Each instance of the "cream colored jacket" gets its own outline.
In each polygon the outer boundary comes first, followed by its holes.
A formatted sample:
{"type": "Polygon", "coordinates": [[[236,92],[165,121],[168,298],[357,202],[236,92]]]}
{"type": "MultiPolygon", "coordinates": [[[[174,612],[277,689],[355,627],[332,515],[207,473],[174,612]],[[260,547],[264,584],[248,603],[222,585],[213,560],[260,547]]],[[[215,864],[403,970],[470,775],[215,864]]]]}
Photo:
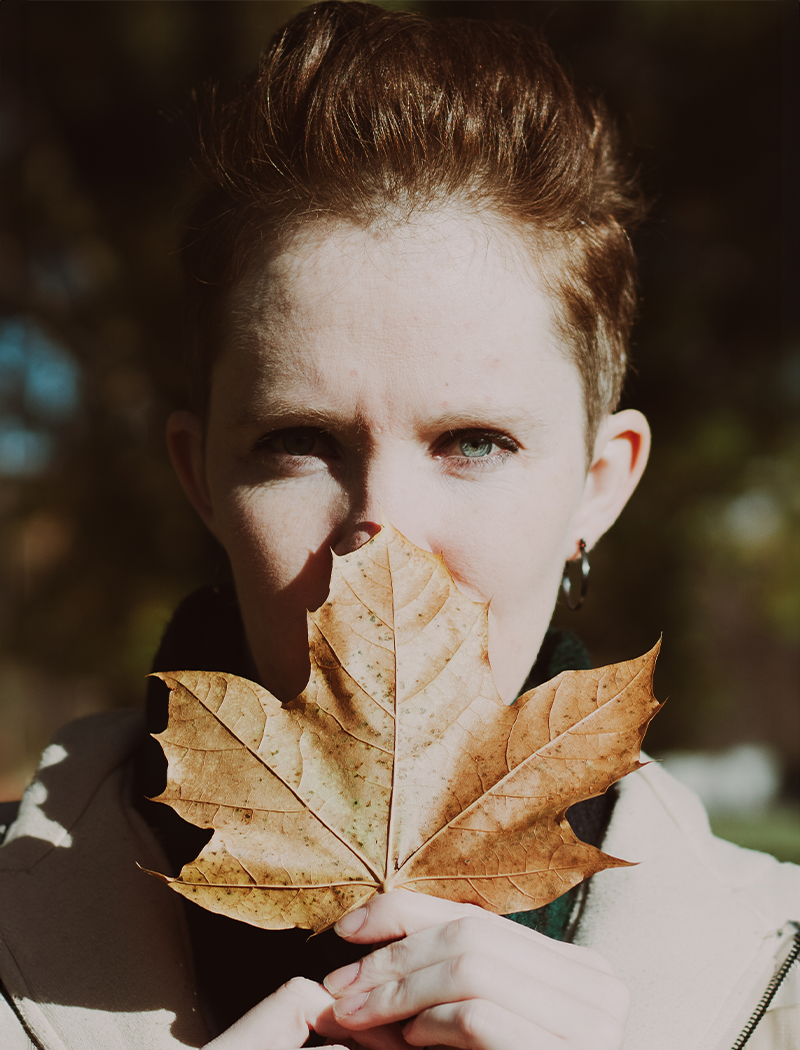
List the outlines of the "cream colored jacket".
{"type": "MultiPolygon", "coordinates": [[[[10,1001],[0,998],[0,1046],[5,1050],[177,1050],[202,1046],[210,1037],[194,988],[191,957],[180,898],[136,866],[166,871],[166,860],[150,830],[130,803],[131,755],[144,732],[140,713],[114,711],[67,725],[48,748],[0,852],[0,977],[10,1001]]],[[[794,928],[788,920],[800,918],[800,869],[714,839],[699,801],[654,763],[623,780],[604,849],[640,864],[594,875],[577,940],[605,954],[631,991],[633,1003],[624,1050],[730,1050],[791,944],[794,928]]],[[[800,1045],[800,965],[795,963],[768,1013],[747,1045],[748,1050],[796,1050],[800,1045]]]]}

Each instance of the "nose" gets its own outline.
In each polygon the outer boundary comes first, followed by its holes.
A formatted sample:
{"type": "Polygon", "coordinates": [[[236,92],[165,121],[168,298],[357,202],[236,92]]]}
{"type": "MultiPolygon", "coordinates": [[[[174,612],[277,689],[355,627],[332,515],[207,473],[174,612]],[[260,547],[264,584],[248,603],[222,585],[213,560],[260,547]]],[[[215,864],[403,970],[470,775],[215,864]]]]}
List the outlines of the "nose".
{"type": "Polygon", "coordinates": [[[338,537],[332,545],[334,553],[341,556],[355,551],[380,531],[380,524],[376,522],[362,519],[351,523],[347,521],[339,531],[338,537]]]}
{"type": "Polygon", "coordinates": [[[434,501],[428,497],[423,472],[398,457],[388,461],[375,461],[365,464],[364,468],[347,488],[340,521],[335,529],[330,545],[336,555],[343,555],[356,550],[379,532],[381,519],[388,521],[399,531],[418,547],[431,551],[430,542],[434,525],[434,501]]]}

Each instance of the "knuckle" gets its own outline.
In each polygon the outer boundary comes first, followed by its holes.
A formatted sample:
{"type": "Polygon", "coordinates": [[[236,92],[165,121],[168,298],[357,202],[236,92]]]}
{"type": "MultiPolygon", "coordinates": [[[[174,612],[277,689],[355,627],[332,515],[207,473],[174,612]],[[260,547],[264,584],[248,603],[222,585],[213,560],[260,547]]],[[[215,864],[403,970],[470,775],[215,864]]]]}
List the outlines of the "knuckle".
{"type": "Polygon", "coordinates": [[[485,1043],[493,1032],[495,1027],[494,1011],[491,1004],[487,1000],[474,999],[461,1003],[456,1013],[456,1024],[469,1045],[485,1043]]]}
{"type": "Polygon", "coordinates": [[[468,915],[453,921],[448,927],[448,933],[452,946],[464,950],[480,946],[486,939],[486,922],[479,917],[468,915]]]}
{"type": "Polygon", "coordinates": [[[356,980],[360,984],[371,984],[378,981],[399,976],[405,973],[408,968],[407,961],[408,951],[405,940],[393,942],[364,956],[360,961],[360,966],[356,980]]]}
{"type": "Polygon", "coordinates": [[[453,958],[450,963],[450,973],[453,983],[458,990],[459,994],[478,995],[486,984],[485,963],[484,957],[475,951],[465,951],[453,958]]]}
{"type": "Polygon", "coordinates": [[[408,947],[405,940],[401,940],[392,943],[366,957],[362,962],[362,971],[373,972],[382,976],[402,974],[407,968],[408,947]]]}

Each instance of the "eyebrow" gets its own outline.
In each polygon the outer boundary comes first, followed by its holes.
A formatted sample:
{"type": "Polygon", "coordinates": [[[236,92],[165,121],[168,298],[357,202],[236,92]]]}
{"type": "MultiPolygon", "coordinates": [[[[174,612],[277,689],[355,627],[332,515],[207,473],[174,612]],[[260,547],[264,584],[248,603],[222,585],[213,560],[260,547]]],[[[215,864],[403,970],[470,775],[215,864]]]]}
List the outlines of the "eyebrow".
{"type": "Polygon", "coordinates": [[[341,425],[342,416],[333,411],[322,410],[306,404],[280,400],[271,400],[259,411],[244,410],[236,414],[227,428],[232,430],[268,426],[274,421],[283,427],[295,425],[317,425],[324,429],[334,425],[341,425]]]}
{"type": "Polygon", "coordinates": [[[458,410],[446,410],[431,419],[432,424],[444,430],[457,430],[469,427],[493,429],[528,427],[539,429],[544,425],[543,419],[530,409],[504,410],[498,407],[484,406],[466,406],[458,410]]]}
{"type": "MultiPolygon", "coordinates": [[[[309,404],[281,398],[267,400],[261,411],[242,410],[229,425],[229,429],[268,427],[274,424],[282,428],[297,426],[316,426],[324,430],[346,429],[366,430],[362,420],[346,417],[335,409],[321,409],[309,404]]],[[[529,428],[540,430],[545,424],[544,420],[533,411],[525,408],[509,410],[482,404],[478,405],[466,405],[458,409],[447,409],[424,420],[425,426],[444,431],[456,431],[464,429],[506,429],[529,428]]]]}

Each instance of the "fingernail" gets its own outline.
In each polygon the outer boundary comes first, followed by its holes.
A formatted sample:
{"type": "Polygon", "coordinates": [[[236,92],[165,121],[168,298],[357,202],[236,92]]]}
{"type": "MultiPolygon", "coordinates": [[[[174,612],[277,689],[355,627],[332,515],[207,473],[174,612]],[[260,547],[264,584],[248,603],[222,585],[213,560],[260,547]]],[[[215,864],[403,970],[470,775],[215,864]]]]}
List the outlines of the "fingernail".
{"type": "Polygon", "coordinates": [[[339,992],[354,982],[360,970],[360,962],[356,962],[336,970],[324,978],[323,984],[326,989],[333,994],[339,992]]]}
{"type": "Polygon", "coordinates": [[[364,908],[360,908],[346,915],[334,925],[334,929],[337,934],[346,937],[351,936],[357,932],[363,925],[367,917],[367,910],[364,908]]]}
{"type": "Polygon", "coordinates": [[[333,1012],[336,1017],[346,1017],[353,1014],[363,1007],[369,996],[368,992],[343,998],[333,1003],[333,1012]]]}

